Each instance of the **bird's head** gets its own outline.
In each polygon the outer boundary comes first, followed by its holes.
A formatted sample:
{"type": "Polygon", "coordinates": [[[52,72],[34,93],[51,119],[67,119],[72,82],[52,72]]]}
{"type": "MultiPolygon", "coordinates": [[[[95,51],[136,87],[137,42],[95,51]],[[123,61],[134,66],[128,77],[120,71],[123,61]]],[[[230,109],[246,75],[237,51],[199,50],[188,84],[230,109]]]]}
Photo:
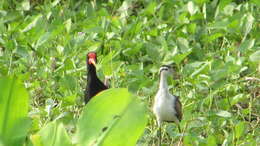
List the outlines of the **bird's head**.
{"type": "Polygon", "coordinates": [[[159,68],[161,69],[159,70],[161,75],[168,76],[173,75],[174,71],[173,72],[173,67],[172,67],[168,65],[163,65],[159,68]]]}
{"type": "Polygon", "coordinates": [[[97,56],[95,52],[89,52],[87,55],[87,63],[89,67],[91,65],[96,66],[97,58],[97,56]]]}

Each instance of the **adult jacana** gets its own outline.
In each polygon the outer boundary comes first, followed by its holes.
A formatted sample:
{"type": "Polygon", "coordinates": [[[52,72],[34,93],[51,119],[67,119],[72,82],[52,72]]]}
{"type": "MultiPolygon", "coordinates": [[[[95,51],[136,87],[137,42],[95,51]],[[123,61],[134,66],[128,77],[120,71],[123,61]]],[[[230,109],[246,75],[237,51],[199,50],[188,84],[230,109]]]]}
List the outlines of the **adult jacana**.
{"type": "Polygon", "coordinates": [[[159,88],[155,97],[155,99],[153,107],[153,111],[156,117],[159,128],[159,145],[161,145],[161,128],[162,122],[173,122],[177,124],[178,126],[179,131],[180,131],[179,124],[182,118],[182,105],[177,96],[172,95],[169,91],[168,87],[167,78],[173,74],[173,69],[172,67],[167,65],[163,65],[160,69],[160,77],[159,88]]]}
{"type": "Polygon", "coordinates": [[[91,98],[97,94],[98,93],[104,90],[108,89],[108,87],[97,77],[96,68],[97,58],[97,54],[94,52],[89,52],[87,55],[87,84],[85,92],[85,103],[87,104],[91,98]]]}

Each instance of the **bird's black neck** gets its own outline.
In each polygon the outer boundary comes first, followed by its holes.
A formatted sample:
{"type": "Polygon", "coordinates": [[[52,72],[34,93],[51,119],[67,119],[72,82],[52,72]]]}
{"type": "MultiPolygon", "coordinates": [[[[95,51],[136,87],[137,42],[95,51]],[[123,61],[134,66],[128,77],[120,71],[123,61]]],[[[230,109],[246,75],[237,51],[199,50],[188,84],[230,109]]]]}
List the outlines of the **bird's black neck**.
{"type": "Polygon", "coordinates": [[[87,66],[88,72],[88,76],[90,76],[96,78],[97,77],[96,70],[95,66],[91,64],[87,66]]]}

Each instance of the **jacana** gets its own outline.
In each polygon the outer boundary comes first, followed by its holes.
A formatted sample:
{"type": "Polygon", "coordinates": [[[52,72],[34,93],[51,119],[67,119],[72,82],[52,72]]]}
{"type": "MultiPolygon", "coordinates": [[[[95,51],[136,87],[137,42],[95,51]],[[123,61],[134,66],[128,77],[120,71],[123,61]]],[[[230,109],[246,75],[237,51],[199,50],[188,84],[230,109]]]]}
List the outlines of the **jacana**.
{"type": "Polygon", "coordinates": [[[177,124],[178,126],[179,131],[180,131],[179,122],[181,121],[182,117],[182,105],[179,99],[179,97],[172,95],[169,91],[168,87],[167,78],[171,76],[173,73],[173,69],[172,67],[167,65],[163,65],[160,69],[160,77],[159,88],[155,97],[155,99],[153,107],[153,113],[155,114],[159,128],[159,145],[161,145],[161,127],[163,122],[173,122],[177,124]]]}
{"type": "Polygon", "coordinates": [[[97,55],[95,52],[89,52],[87,55],[87,61],[86,59],[87,65],[87,84],[85,92],[85,103],[87,104],[91,99],[94,96],[100,92],[109,88],[98,78],[96,71],[97,55]]]}

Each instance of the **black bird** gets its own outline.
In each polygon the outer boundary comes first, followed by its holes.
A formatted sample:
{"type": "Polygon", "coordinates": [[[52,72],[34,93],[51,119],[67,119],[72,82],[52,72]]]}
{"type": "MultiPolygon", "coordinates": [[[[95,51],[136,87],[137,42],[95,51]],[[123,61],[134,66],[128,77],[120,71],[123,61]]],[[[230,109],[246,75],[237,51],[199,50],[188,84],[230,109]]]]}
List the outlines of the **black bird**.
{"type": "Polygon", "coordinates": [[[91,98],[97,94],[98,93],[104,90],[108,89],[108,87],[101,81],[100,80],[97,76],[96,72],[97,54],[94,52],[89,52],[87,55],[87,84],[85,92],[85,103],[87,104],[91,98]]]}

